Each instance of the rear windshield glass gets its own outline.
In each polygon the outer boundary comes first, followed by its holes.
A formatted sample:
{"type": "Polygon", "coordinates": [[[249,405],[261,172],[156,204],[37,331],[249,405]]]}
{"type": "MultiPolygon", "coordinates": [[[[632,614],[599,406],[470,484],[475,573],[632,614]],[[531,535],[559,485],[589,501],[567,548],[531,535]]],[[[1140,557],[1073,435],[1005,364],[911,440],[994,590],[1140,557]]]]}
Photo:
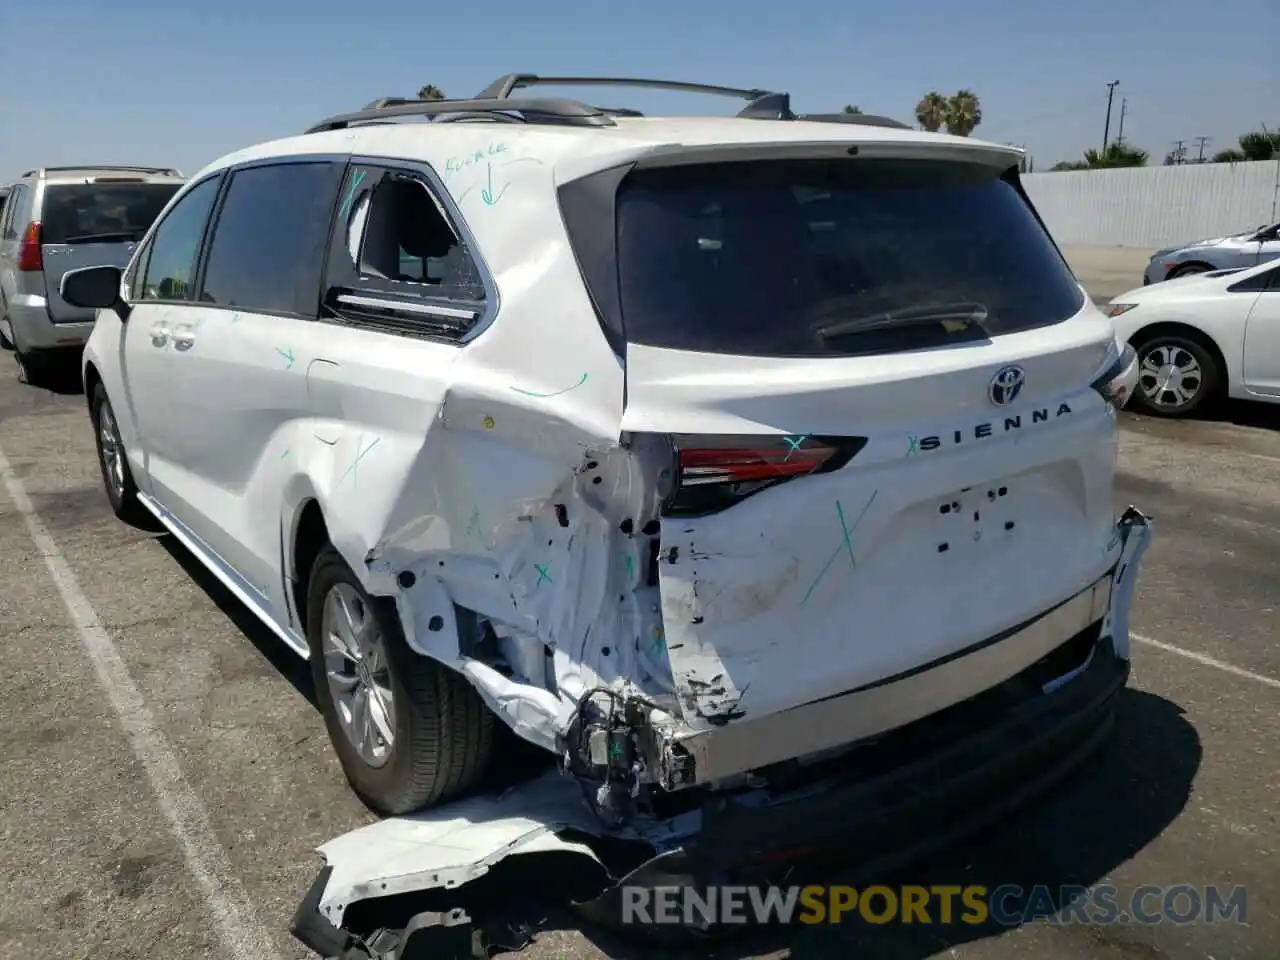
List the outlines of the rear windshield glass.
{"type": "Polygon", "coordinates": [[[745,355],[821,356],[892,352],[984,338],[1060,322],[1080,311],[1085,296],[1015,185],[990,167],[947,161],[831,159],[693,165],[634,172],[618,190],[617,233],[621,312],[628,341],[678,349],[745,355]]]}
{"type": "Polygon", "coordinates": [[[43,243],[123,242],[129,240],[140,240],[168,201],[179,188],[180,184],[119,183],[114,184],[91,184],[53,185],[46,190],[41,218],[43,243]]]}

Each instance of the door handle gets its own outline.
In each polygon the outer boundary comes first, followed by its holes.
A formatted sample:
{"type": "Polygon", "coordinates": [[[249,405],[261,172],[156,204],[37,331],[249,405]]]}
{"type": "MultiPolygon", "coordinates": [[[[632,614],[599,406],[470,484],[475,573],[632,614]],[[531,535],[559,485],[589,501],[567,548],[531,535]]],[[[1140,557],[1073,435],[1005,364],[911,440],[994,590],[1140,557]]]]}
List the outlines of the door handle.
{"type": "Polygon", "coordinates": [[[150,331],[150,336],[153,347],[163,347],[168,342],[169,332],[167,326],[162,323],[158,323],[153,325],[150,331]]]}

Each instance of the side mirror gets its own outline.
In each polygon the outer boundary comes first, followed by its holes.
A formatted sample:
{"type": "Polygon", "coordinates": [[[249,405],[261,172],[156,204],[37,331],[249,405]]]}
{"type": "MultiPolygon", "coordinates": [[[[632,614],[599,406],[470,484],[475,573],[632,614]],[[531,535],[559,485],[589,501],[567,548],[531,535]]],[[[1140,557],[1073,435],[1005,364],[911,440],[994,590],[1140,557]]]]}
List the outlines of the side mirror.
{"type": "Polygon", "coordinates": [[[64,274],[60,282],[59,292],[63,300],[71,305],[87,309],[111,309],[121,303],[120,290],[123,272],[116,266],[95,266],[71,270],[64,274]]]}

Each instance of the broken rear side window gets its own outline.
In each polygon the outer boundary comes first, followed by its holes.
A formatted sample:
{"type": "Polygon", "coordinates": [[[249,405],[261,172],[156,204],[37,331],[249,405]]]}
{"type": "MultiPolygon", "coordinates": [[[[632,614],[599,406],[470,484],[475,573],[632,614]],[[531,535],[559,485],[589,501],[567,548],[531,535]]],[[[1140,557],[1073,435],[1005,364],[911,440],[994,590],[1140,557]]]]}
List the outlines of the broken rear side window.
{"type": "Polygon", "coordinates": [[[181,184],[165,184],[131,183],[127,184],[90,184],[56,185],[47,188],[42,211],[42,239],[44,243],[124,242],[140,240],[181,184]]]}
{"type": "Polygon", "coordinates": [[[952,161],[826,159],[703,164],[634,172],[617,194],[617,247],[622,317],[628,341],[655,346],[738,355],[812,357],[896,352],[1004,334],[1061,322],[1081,310],[1084,294],[1015,185],[991,167],[952,161]]]}

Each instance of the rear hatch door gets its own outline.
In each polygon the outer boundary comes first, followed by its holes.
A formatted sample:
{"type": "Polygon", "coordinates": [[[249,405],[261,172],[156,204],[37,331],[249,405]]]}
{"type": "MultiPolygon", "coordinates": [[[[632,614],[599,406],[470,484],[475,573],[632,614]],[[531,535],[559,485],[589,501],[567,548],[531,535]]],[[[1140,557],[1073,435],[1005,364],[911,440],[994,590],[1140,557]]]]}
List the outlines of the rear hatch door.
{"type": "Polygon", "coordinates": [[[1108,565],[1115,430],[1113,413],[1091,385],[1115,339],[1106,320],[1085,296],[1020,190],[1014,170],[957,161],[828,159],[716,163],[634,171],[619,189],[617,208],[619,304],[627,342],[625,432],[672,436],[679,487],[665,506],[657,564],[666,644],[686,719],[697,727],[766,714],[889,681],[959,655],[1084,590],[1108,565]]]}
{"type": "Polygon", "coordinates": [[[69,271],[84,267],[107,265],[122,267],[127,265],[138,243],[181,183],[148,182],[144,179],[120,176],[95,178],[73,183],[54,183],[46,186],[41,213],[42,255],[49,314],[54,324],[93,321],[94,311],[72,306],[63,300],[59,292],[62,277],[69,271]]]}

